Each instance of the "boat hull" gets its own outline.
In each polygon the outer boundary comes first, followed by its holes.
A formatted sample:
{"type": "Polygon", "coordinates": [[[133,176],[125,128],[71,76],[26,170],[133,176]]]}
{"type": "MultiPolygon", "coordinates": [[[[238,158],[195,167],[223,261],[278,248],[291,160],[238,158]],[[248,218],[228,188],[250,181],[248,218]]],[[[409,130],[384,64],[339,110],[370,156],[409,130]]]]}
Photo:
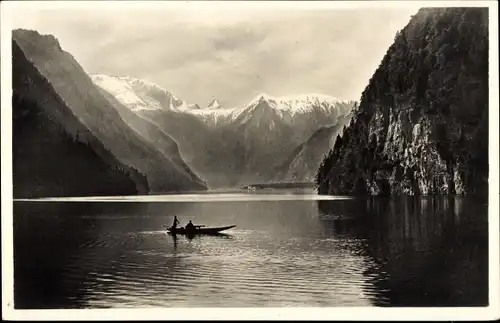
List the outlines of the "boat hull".
{"type": "Polygon", "coordinates": [[[220,227],[210,228],[197,228],[193,230],[187,230],[183,227],[172,229],[174,228],[168,228],[167,231],[172,234],[176,234],[195,235],[215,235],[220,233],[221,232],[235,227],[235,225],[231,225],[231,226],[220,227]]]}

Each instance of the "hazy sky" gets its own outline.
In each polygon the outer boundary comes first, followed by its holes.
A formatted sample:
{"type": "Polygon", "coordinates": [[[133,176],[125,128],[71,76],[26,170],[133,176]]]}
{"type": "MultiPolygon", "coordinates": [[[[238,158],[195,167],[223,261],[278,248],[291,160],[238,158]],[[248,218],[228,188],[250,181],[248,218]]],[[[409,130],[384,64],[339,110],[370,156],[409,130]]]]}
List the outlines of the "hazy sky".
{"type": "Polygon", "coordinates": [[[261,92],[275,96],[310,93],[322,93],[345,99],[358,99],[394,38],[395,33],[406,25],[411,15],[417,12],[418,8],[322,9],[295,10],[269,7],[234,9],[224,6],[217,10],[215,5],[208,10],[206,5],[196,11],[196,6],[183,7],[151,8],[101,7],[94,3],[92,9],[40,9],[24,7],[11,16],[14,28],[28,28],[52,34],[58,38],[63,49],[71,53],[88,73],[107,73],[112,75],[137,77],[153,81],[187,102],[206,106],[215,97],[224,107],[242,106],[261,92]]]}

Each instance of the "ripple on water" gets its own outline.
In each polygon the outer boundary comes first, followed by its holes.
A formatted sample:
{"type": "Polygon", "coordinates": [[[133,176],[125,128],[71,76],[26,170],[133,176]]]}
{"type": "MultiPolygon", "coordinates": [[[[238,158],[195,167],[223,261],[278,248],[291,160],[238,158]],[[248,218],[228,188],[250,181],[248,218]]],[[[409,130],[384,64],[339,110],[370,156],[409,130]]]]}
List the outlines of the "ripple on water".
{"type": "Polygon", "coordinates": [[[77,251],[68,257],[68,262],[63,273],[65,283],[76,283],[85,292],[84,305],[93,307],[206,306],[322,306],[336,304],[366,305],[372,294],[363,292],[370,288],[363,273],[365,265],[361,256],[351,253],[363,242],[336,237],[321,239],[309,237],[288,236],[277,239],[264,230],[249,230],[239,229],[231,232],[232,240],[208,237],[191,240],[181,236],[175,241],[162,230],[116,231],[102,232],[79,244],[77,251]]]}
{"type": "MultiPolygon", "coordinates": [[[[341,201],[328,202],[300,201],[297,195],[272,200],[269,196],[246,197],[238,194],[228,197],[216,196],[215,200],[226,198],[226,202],[204,203],[213,197],[206,195],[193,203],[193,195],[170,197],[149,197],[159,203],[65,203],[61,209],[58,203],[27,203],[23,210],[18,203],[15,230],[19,242],[16,248],[16,279],[24,282],[26,299],[48,294],[43,288],[52,283],[57,286],[51,299],[35,301],[46,306],[92,307],[99,308],[119,307],[240,306],[360,306],[389,303],[388,296],[403,295],[411,301],[421,296],[431,299],[450,296],[450,303],[467,303],[468,296],[455,290],[473,290],[469,295],[481,297],[485,289],[480,286],[481,248],[485,246],[484,234],[477,233],[479,227],[487,228],[487,215],[480,219],[475,204],[473,210],[435,208],[431,204],[408,208],[395,200],[364,203],[341,201]],[[169,222],[174,214],[182,218],[194,218],[196,222],[214,225],[234,223],[238,226],[230,230],[228,237],[198,237],[192,240],[182,237],[175,239],[165,233],[160,224],[169,222]],[[436,264],[443,266],[435,275],[438,287],[419,285],[435,280],[420,275],[424,268],[436,268],[436,264]],[[73,216],[72,205],[82,210],[85,216],[73,216]],[[455,262],[470,263],[466,268],[456,268],[455,262]],[[355,218],[361,215],[360,221],[346,221],[345,215],[355,218]],[[327,215],[319,209],[334,210],[327,215]],[[176,199],[183,203],[169,203],[176,199]],[[471,261],[463,261],[462,254],[471,261]],[[479,222],[466,222],[473,218],[479,222]],[[33,267],[39,270],[34,276],[33,267]]],[[[126,198],[128,202],[138,202],[136,198],[126,198]]]]}

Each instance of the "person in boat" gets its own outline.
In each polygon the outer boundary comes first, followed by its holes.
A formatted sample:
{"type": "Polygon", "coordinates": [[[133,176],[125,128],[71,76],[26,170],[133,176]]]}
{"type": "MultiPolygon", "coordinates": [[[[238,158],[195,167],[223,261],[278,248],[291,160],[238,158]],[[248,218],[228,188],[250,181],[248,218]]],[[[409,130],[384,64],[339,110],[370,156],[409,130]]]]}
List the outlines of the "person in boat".
{"type": "Polygon", "coordinates": [[[189,222],[186,226],[186,228],[185,226],[186,231],[193,231],[195,230],[195,226],[193,224],[191,220],[189,220],[189,222]]]}
{"type": "Polygon", "coordinates": [[[180,223],[177,218],[178,217],[174,216],[174,220],[173,223],[172,228],[175,228],[173,229],[177,228],[177,224],[178,224],[180,223]]]}

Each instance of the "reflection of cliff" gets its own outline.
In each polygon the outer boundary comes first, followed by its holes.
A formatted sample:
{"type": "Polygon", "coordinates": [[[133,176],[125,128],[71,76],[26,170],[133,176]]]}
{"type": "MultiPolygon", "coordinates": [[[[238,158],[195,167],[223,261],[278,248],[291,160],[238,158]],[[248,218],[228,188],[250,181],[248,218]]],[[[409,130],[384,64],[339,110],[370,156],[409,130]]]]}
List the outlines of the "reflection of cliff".
{"type": "Polygon", "coordinates": [[[77,250],[80,243],[85,240],[87,230],[91,227],[91,223],[78,226],[78,233],[71,229],[74,225],[74,218],[89,211],[88,207],[92,204],[82,204],[75,208],[73,204],[59,203],[14,203],[13,207],[14,215],[14,305],[16,309],[34,308],[38,309],[59,308],[69,305],[68,296],[74,296],[80,299],[81,293],[77,286],[66,286],[62,280],[61,270],[66,264],[73,253],[77,250]],[[69,213],[73,215],[71,217],[59,216],[69,213]],[[36,216],[43,214],[46,216],[36,216]]]}
{"type": "Polygon", "coordinates": [[[334,227],[334,235],[347,234],[358,239],[364,239],[364,252],[374,259],[377,265],[365,272],[379,292],[373,303],[379,306],[477,306],[488,304],[488,252],[487,207],[479,201],[457,198],[451,199],[439,198],[417,199],[410,198],[392,199],[384,199],[374,198],[355,203],[345,205],[340,210],[338,205],[323,201],[319,201],[319,207],[325,214],[353,216],[350,220],[342,220],[342,217],[327,221],[329,225],[334,227]]]}

